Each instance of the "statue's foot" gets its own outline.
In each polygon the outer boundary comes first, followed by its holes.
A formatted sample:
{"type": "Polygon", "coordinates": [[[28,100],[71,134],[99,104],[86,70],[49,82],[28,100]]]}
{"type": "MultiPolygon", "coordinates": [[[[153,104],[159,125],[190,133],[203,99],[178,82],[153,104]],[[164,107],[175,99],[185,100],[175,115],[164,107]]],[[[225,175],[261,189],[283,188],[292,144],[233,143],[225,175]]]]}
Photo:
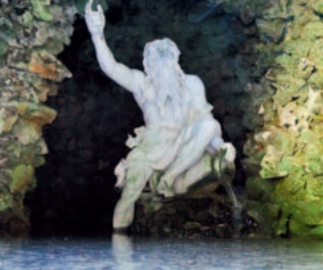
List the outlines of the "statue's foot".
{"type": "Polygon", "coordinates": [[[157,191],[159,195],[163,195],[166,198],[170,198],[175,196],[174,190],[170,187],[169,186],[166,181],[161,181],[159,185],[157,187],[157,191]]]}
{"type": "Polygon", "coordinates": [[[173,190],[174,184],[174,177],[172,177],[172,175],[168,173],[165,173],[160,179],[159,183],[157,187],[157,192],[165,197],[174,197],[175,195],[174,188],[173,190]]]}

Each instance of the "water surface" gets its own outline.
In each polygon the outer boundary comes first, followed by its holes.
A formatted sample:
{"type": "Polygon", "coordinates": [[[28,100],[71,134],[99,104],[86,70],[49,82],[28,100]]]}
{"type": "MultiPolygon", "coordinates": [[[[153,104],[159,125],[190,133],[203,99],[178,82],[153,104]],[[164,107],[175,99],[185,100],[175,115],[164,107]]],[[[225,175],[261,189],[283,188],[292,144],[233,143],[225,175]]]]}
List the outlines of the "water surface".
{"type": "Polygon", "coordinates": [[[309,269],[323,269],[323,242],[317,241],[263,240],[191,240],[157,239],[132,239],[126,236],[114,235],[112,239],[73,239],[56,240],[50,239],[12,241],[3,239],[0,243],[0,270],[26,269],[31,270],[111,270],[131,270],[135,269],[142,270],[191,269],[201,270],[208,269],[309,269]]]}

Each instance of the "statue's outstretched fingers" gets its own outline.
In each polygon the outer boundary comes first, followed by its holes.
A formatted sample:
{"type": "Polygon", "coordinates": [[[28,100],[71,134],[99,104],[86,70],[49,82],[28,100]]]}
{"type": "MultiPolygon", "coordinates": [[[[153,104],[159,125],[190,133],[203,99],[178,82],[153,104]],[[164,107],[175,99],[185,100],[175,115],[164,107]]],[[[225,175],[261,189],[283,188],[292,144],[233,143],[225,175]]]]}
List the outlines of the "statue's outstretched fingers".
{"type": "Polygon", "coordinates": [[[104,16],[103,10],[101,5],[99,5],[98,4],[97,9],[99,13],[99,14],[104,16]]]}
{"type": "Polygon", "coordinates": [[[93,0],[89,0],[86,5],[85,10],[86,14],[88,14],[92,12],[92,8],[93,0]]]}
{"type": "Polygon", "coordinates": [[[105,18],[102,6],[100,5],[98,5],[97,8],[100,18],[102,22],[105,22],[105,18]]]}

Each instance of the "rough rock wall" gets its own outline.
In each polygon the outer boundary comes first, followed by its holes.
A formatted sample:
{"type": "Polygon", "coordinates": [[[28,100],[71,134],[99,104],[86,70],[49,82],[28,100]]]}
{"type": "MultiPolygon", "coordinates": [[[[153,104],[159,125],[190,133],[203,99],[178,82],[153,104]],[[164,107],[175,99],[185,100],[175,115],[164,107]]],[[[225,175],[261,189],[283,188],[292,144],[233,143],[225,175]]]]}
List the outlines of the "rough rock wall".
{"type": "Polygon", "coordinates": [[[0,147],[0,224],[1,232],[13,234],[27,233],[29,226],[28,214],[24,208],[23,200],[27,191],[35,188],[36,182],[34,173],[36,168],[44,163],[43,155],[47,153],[47,147],[42,137],[42,126],[50,123],[56,118],[56,111],[42,104],[46,100],[48,95],[56,95],[56,84],[67,77],[71,77],[70,73],[61,62],[56,59],[55,55],[62,51],[65,45],[69,43],[69,38],[73,31],[72,24],[76,10],[68,1],[60,0],[47,1],[37,0],[28,0],[24,1],[1,1],[0,6],[0,147]]]}
{"type": "Polygon", "coordinates": [[[323,126],[322,117],[323,113],[322,94],[323,63],[322,59],[323,1],[272,1],[256,21],[263,41],[258,47],[261,64],[269,68],[258,89],[271,94],[260,99],[256,92],[252,97],[254,104],[259,107],[258,114],[264,118],[264,126],[251,133],[245,147],[245,152],[248,157],[245,161],[246,169],[248,173],[247,190],[250,201],[248,207],[261,224],[262,229],[267,233],[275,236],[294,237],[306,237],[323,238],[323,126]]]}
{"type": "MultiPolygon", "coordinates": [[[[182,51],[181,64],[185,72],[198,74],[206,84],[208,99],[215,106],[214,114],[222,123],[226,139],[234,142],[239,151],[238,160],[247,155],[242,168],[238,162],[236,183],[243,185],[245,172],[248,177],[247,183],[248,199],[246,207],[249,212],[260,224],[263,232],[280,236],[309,237],[322,237],[322,112],[322,66],[320,54],[323,5],[322,0],[310,1],[264,0],[226,1],[210,17],[202,18],[208,12],[205,7],[192,22],[191,10],[195,1],[166,0],[162,1],[123,1],[111,0],[108,15],[109,26],[106,30],[106,37],[118,61],[141,70],[142,52],[145,43],[154,39],[167,36],[173,39],[182,51]]],[[[48,0],[3,1],[0,7],[0,81],[1,88],[0,105],[0,217],[1,227],[14,233],[28,230],[29,222],[23,204],[24,194],[35,186],[34,168],[44,163],[42,155],[48,151],[42,137],[41,125],[52,122],[56,115],[55,111],[42,104],[48,95],[56,94],[56,84],[71,75],[55,57],[69,41],[75,9],[70,1],[48,0]]],[[[75,1],[80,13],[85,1],[75,1]]],[[[84,194],[83,179],[75,178],[78,183],[84,194]]],[[[93,113],[103,115],[111,112],[100,109],[93,113]]],[[[47,190],[41,190],[43,199],[34,201],[42,204],[47,190]]],[[[82,97],[77,97],[72,100],[76,108],[82,97]]],[[[93,186],[92,179],[85,179],[88,186],[93,186]]],[[[121,90],[116,86],[111,86],[112,92],[121,90]]],[[[86,113],[99,106],[91,105],[86,113]]],[[[102,117],[102,128],[108,118],[102,117]]],[[[101,132],[105,133],[111,127],[104,127],[101,132]]],[[[109,158],[100,160],[104,164],[109,162],[109,158]]],[[[109,108],[101,99],[104,110],[109,108]]],[[[75,213],[67,211],[71,219],[75,213]]],[[[49,174],[47,179],[37,179],[42,181],[51,180],[49,174]]],[[[63,135],[59,145],[65,143],[63,135]]],[[[62,207],[70,209],[63,201],[62,207]]],[[[56,211],[57,220],[62,217],[56,211]]],[[[79,202],[73,197],[75,206],[79,202]]],[[[69,176],[66,182],[74,178],[69,176]]]]}

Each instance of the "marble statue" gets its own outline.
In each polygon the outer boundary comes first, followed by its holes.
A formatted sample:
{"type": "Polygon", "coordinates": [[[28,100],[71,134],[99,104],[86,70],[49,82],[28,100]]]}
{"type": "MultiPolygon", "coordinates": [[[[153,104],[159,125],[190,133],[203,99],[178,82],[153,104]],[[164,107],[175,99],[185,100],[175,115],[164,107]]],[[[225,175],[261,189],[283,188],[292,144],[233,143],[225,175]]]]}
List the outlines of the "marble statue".
{"type": "Polygon", "coordinates": [[[144,72],[126,66],[117,62],[106,43],[104,36],[105,18],[101,6],[97,6],[97,11],[92,9],[92,0],[86,4],[85,14],[86,22],[94,44],[98,61],[103,72],[109,77],[124,88],[131,92],[143,113],[145,125],[135,130],[136,137],[130,137],[126,143],[132,149],[125,159],[122,159],[115,169],[115,173],[117,177],[117,186],[123,189],[121,197],[115,208],[113,223],[114,229],[121,229],[129,227],[133,221],[135,204],[148,182],[153,192],[168,197],[183,193],[213,170],[209,162],[211,157],[220,151],[224,152],[221,165],[233,164],[236,155],[234,147],[229,143],[225,143],[222,138],[220,124],[213,117],[211,113],[212,107],[206,100],[204,86],[200,78],[195,75],[185,74],[178,63],[180,52],[175,43],[167,38],[147,43],[144,49],[144,72]]]}

